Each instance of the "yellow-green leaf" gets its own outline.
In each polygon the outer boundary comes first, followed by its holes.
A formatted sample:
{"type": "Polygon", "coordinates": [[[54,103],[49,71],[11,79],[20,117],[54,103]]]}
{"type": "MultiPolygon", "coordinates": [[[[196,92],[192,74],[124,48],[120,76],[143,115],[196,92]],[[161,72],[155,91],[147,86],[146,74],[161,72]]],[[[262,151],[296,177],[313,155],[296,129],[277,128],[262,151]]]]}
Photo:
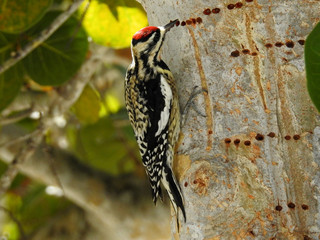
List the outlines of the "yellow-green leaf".
{"type": "Polygon", "coordinates": [[[74,111],[80,122],[90,124],[97,122],[99,119],[99,115],[101,104],[100,97],[98,93],[88,85],[84,88],[84,89],[81,95],[77,101],[74,105],[74,111]]]}
{"type": "Polygon", "coordinates": [[[100,170],[102,170],[110,174],[116,175],[131,172],[135,169],[135,164],[132,160],[128,154],[128,149],[133,147],[129,145],[129,141],[125,145],[121,139],[122,137],[118,130],[114,128],[113,123],[110,118],[102,118],[94,124],[87,125],[79,130],[79,136],[76,148],[77,153],[78,152],[80,160],[85,162],[91,166],[100,170]]]}
{"type": "Polygon", "coordinates": [[[52,0],[40,0],[42,1],[36,0],[0,0],[0,31],[8,33],[20,33],[28,29],[44,16],[44,15],[52,3],[52,0]]]}
{"type": "MultiPolygon", "coordinates": [[[[9,220],[4,223],[0,232],[0,236],[10,236],[10,240],[18,240],[20,236],[18,225],[14,222],[9,220]]],[[[8,239],[4,237],[3,239],[8,239]]]]}
{"type": "MultiPolygon", "coordinates": [[[[83,21],[83,25],[87,32],[92,38],[97,43],[115,48],[124,48],[130,46],[132,36],[135,32],[144,27],[147,26],[147,18],[145,13],[140,4],[132,0],[92,0],[86,13],[83,21]]],[[[80,9],[82,15],[89,0],[85,0],[80,9]]]]}

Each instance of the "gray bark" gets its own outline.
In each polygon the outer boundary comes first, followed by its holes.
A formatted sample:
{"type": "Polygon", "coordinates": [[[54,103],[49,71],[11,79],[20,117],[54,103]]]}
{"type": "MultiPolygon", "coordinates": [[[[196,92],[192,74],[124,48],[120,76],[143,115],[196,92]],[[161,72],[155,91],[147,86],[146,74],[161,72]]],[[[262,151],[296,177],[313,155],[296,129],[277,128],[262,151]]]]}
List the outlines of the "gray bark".
{"type": "Polygon", "coordinates": [[[319,190],[320,138],[319,115],[313,106],[307,92],[304,65],[304,41],[319,19],[320,1],[277,1],[255,0],[251,2],[244,1],[241,8],[228,9],[229,1],[140,0],[148,15],[150,25],[161,25],[178,18],[180,22],[200,18],[203,22],[174,28],[168,33],[163,54],[163,58],[173,72],[178,86],[181,107],[186,102],[195,85],[209,91],[199,96],[195,104],[199,110],[205,112],[206,118],[191,110],[182,131],[182,138],[175,163],[178,176],[185,200],[187,219],[185,224],[182,220],[179,234],[173,220],[172,225],[174,239],[320,239],[320,195],[319,190]],[[204,15],[203,10],[208,9],[219,8],[220,12],[216,14],[204,15]]]}

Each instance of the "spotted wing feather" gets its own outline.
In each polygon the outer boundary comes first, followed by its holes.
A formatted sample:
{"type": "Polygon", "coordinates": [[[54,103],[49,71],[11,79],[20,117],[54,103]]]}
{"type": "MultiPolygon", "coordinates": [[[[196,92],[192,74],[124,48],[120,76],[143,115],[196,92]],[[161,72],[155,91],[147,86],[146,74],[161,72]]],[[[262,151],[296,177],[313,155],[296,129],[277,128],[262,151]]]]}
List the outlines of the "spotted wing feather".
{"type": "Polygon", "coordinates": [[[127,105],[127,109],[129,114],[129,118],[134,129],[135,135],[138,143],[143,164],[145,167],[148,175],[152,190],[153,200],[156,203],[158,196],[161,195],[161,189],[160,185],[163,169],[163,165],[167,158],[169,126],[169,121],[172,99],[171,89],[166,80],[162,75],[156,75],[159,77],[149,79],[148,81],[133,81],[134,76],[128,70],[127,78],[132,78],[125,83],[133,86],[126,86],[126,90],[125,94],[127,105]]]}

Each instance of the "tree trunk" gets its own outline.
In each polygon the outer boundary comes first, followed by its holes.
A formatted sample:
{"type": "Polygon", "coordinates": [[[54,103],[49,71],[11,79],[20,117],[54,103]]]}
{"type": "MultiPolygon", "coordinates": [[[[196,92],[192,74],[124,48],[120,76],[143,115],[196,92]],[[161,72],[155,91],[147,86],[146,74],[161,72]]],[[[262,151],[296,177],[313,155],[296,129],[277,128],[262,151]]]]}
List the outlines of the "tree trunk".
{"type": "Polygon", "coordinates": [[[165,25],[169,20],[180,19],[180,26],[171,30],[168,34],[164,48],[163,58],[170,68],[177,82],[181,107],[186,102],[195,85],[202,87],[208,93],[200,94],[195,103],[195,108],[205,113],[205,118],[193,110],[189,111],[186,122],[182,129],[182,138],[175,163],[178,176],[185,200],[187,219],[185,224],[182,220],[179,234],[173,220],[172,225],[174,239],[320,239],[320,195],[319,191],[320,137],[319,116],[311,102],[307,92],[304,65],[304,41],[319,19],[320,1],[284,1],[248,0],[234,4],[228,1],[140,0],[148,15],[150,25],[165,25]]]}

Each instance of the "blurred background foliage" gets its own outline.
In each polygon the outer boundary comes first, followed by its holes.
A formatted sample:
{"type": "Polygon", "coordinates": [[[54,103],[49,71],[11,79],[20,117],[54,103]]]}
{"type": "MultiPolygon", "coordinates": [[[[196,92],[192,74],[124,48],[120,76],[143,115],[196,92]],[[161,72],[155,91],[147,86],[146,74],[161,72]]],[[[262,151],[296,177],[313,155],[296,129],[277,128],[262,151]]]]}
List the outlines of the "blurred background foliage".
{"type": "MultiPolygon", "coordinates": [[[[64,23],[49,39],[42,43],[24,59],[0,75],[0,110],[3,118],[15,113],[9,108],[19,96],[28,94],[32,96],[49,95],[57,87],[61,86],[74,76],[88,57],[94,56],[97,58],[94,76],[86,87],[77,101],[67,114],[56,119],[56,128],[52,129],[47,133],[46,142],[52,146],[65,149],[72,153],[88,166],[104,171],[109,175],[132,174],[144,176],[139,155],[132,130],[128,123],[126,111],[124,110],[123,85],[126,69],[131,61],[130,45],[131,37],[136,31],[147,25],[146,13],[137,2],[130,0],[86,0],[75,14],[64,23]]],[[[15,180],[9,191],[1,201],[0,218],[0,233],[1,239],[22,239],[26,236],[33,236],[56,215],[60,214],[70,208],[74,208],[74,205],[62,197],[63,193],[61,189],[51,186],[46,186],[20,174],[15,180]]],[[[47,28],[54,19],[71,4],[72,0],[0,0],[0,65],[9,58],[15,56],[17,50],[23,48],[43,30],[47,28]]],[[[34,130],[39,124],[40,113],[32,112],[30,116],[14,124],[28,132],[34,130]]],[[[0,161],[0,175],[6,170],[7,165],[0,161]]]]}
{"type": "Polygon", "coordinates": [[[305,48],[305,62],[306,68],[307,86],[310,97],[319,112],[320,112],[320,43],[319,45],[320,39],[320,21],[308,36],[306,41],[305,48]]]}

